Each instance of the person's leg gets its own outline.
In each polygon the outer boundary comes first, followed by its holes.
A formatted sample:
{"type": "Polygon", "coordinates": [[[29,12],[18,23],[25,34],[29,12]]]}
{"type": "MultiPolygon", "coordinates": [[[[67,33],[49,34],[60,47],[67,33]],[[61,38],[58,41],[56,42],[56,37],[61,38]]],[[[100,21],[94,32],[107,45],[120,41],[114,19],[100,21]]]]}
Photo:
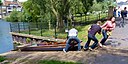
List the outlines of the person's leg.
{"type": "Polygon", "coordinates": [[[66,42],[66,47],[64,48],[66,52],[67,52],[70,46],[69,42],[70,43],[71,42],[71,38],[70,36],[66,42]]]}
{"type": "Polygon", "coordinates": [[[74,38],[78,44],[78,51],[82,50],[81,49],[80,40],[76,37],[74,37],[74,38]]]}
{"type": "Polygon", "coordinates": [[[102,31],[103,38],[100,42],[103,46],[108,37],[107,32],[106,30],[102,30],[102,31]]]}
{"type": "Polygon", "coordinates": [[[82,44],[78,43],[78,51],[82,50],[81,49],[81,45],[82,44]]]}
{"type": "Polygon", "coordinates": [[[97,46],[98,42],[97,38],[95,36],[94,35],[92,39],[94,41],[93,45],[90,47],[93,49],[97,46]]]}
{"type": "Polygon", "coordinates": [[[88,36],[88,40],[85,45],[84,48],[88,49],[89,47],[89,46],[91,39],[89,33],[88,36]]]}

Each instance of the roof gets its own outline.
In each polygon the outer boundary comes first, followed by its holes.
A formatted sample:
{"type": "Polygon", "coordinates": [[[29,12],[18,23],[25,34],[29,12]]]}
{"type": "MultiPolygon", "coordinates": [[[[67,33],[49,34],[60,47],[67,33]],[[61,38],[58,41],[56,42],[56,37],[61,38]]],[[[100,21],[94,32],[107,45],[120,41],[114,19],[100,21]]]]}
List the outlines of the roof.
{"type": "Polygon", "coordinates": [[[7,6],[11,4],[19,4],[17,2],[11,1],[4,1],[3,4],[5,6],[7,6]]]}

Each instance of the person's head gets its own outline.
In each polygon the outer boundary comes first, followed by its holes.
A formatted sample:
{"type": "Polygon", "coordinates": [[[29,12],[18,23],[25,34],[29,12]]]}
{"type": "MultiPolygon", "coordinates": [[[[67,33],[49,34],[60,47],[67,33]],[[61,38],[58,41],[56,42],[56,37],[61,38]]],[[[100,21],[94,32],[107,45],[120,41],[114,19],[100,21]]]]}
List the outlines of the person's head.
{"type": "Polygon", "coordinates": [[[101,25],[101,21],[97,21],[97,25],[101,25]]]}
{"type": "Polygon", "coordinates": [[[126,8],[128,7],[124,7],[124,10],[128,9],[126,8]]]}
{"type": "Polygon", "coordinates": [[[114,23],[115,21],[115,16],[114,18],[113,16],[109,18],[110,21],[114,23]]]}
{"type": "Polygon", "coordinates": [[[113,8],[116,9],[116,7],[113,8]]]}

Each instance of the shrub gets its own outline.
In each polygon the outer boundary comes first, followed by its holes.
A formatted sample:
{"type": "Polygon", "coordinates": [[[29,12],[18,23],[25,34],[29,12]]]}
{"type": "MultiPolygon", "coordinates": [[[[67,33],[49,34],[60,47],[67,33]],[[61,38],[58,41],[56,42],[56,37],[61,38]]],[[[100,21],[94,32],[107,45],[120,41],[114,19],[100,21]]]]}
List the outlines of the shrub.
{"type": "Polygon", "coordinates": [[[4,62],[2,61],[6,60],[6,58],[2,56],[0,56],[0,62],[4,62]]]}

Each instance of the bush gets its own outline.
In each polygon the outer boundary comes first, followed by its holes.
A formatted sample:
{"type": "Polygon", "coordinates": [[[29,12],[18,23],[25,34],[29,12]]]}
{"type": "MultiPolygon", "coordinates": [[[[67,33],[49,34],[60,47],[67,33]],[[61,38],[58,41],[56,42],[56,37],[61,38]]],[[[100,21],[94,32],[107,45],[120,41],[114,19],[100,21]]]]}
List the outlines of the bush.
{"type": "Polygon", "coordinates": [[[0,62],[4,62],[2,61],[6,60],[6,58],[2,56],[0,56],[0,62]]]}
{"type": "Polygon", "coordinates": [[[27,43],[30,43],[31,41],[30,37],[29,39],[28,37],[26,40],[27,43]]]}

